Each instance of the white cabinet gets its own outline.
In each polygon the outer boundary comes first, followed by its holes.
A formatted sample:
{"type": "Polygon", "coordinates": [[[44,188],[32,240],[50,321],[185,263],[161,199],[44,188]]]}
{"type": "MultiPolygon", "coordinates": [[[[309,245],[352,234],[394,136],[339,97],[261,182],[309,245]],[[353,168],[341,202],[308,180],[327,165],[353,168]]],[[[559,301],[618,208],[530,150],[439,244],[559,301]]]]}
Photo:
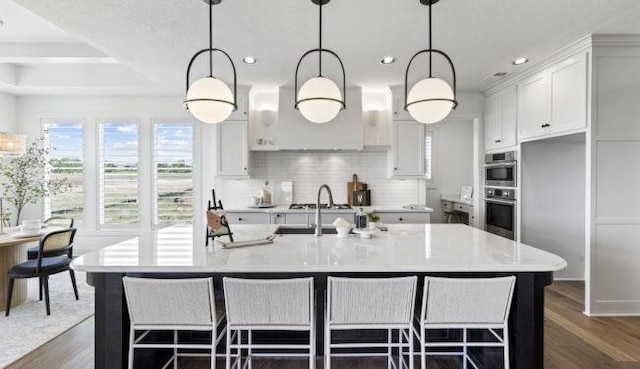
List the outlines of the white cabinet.
{"type": "Polygon", "coordinates": [[[229,177],[248,177],[248,157],[249,153],[247,144],[248,136],[248,125],[247,121],[226,121],[216,125],[217,141],[217,151],[216,155],[217,167],[217,175],[229,177]]]}
{"type": "Polygon", "coordinates": [[[405,213],[401,212],[382,212],[376,211],[376,214],[379,215],[383,224],[426,224],[430,223],[430,213],[426,212],[409,212],[405,213]]]}
{"type": "Polygon", "coordinates": [[[516,107],[517,103],[516,94],[516,86],[514,85],[492,95],[487,97],[485,107],[485,150],[497,149],[514,146],[516,145],[516,107]]]}
{"type": "Polygon", "coordinates": [[[363,150],[363,118],[362,97],[361,88],[348,88],[346,92],[346,109],[340,111],[334,119],[326,123],[318,124],[306,120],[299,111],[294,108],[294,89],[281,87],[279,91],[278,128],[278,146],[280,150],[363,150]]]}
{"type": "Polygon", "coordinates": [[[425,175],[425,125],[414,121],[393,121],[393,130],[392,149],[390,155],[390,177],[413,177],[425,175]]]}
{"type": "Polygon", "coordinates": [[[232,232],[233,230],[233,224],[270,224],[270,218],[269,214],[265,212],[261,213],[253,212],[226,212],[225,216],[230,225],[232,232]]]}
{"type": "Polygon", "coordinates": [[[587,126],[587,53],[580,53],[561,62],[541,72],[518,83],[517,88],[517,114],[520,139],[527,139],[583,128],[587,126]]]}
{"type": "Polygon", "coordinates": [[[236,104],[237,106],[237,110],[233,111],[227,120],[228,121],[248,121],[249,115],[249,103],[248,94],[239,92],[238,91],[236,104]]]}
{"type": "Polygon", "coordinates": [[[404,87],[396,87],[392,88],[393,110],[393,120],[414,120],[408,112],[404,108],[405,102],[404,87]]]}

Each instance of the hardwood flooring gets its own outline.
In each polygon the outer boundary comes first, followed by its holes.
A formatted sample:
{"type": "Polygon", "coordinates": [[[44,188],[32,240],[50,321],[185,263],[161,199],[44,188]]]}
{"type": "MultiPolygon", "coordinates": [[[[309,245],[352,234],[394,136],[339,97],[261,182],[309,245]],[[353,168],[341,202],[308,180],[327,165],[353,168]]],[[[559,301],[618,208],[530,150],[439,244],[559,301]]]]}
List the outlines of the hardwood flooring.
{"type": "MultiPolygon", "coordinates": [[[[545,369],[640,369],[640,317],[623,317],[589,318],[582,314],[583,310],[584,283],[580,282],[556,282],[546,290],[545,349],[545,369]]],[[[49,369],[54,368],[77,369],[93,369],[93,319],[88,319],[7,368],[10,369],[49,369]]],[[[386,368],[386,359],[366,359],[362,360],[338,359],[333,362],[332,368],[367,369],[386,368]]],[[[273,368],[290,369],[307,368],[307,362],[300,360],[255,360],[253,367],[257,369],[269,369],[273,368]]],[[[460,368],[459,362],[454,359],[440,359],[430,361],[429,369],[439,369],[460,368]]],[[[209,368],[208,359],[186,359],[180,365],[180,369],[192,369],[209,368]]],[[[217,367],[224,367],[220,360],[217,367]]]]}

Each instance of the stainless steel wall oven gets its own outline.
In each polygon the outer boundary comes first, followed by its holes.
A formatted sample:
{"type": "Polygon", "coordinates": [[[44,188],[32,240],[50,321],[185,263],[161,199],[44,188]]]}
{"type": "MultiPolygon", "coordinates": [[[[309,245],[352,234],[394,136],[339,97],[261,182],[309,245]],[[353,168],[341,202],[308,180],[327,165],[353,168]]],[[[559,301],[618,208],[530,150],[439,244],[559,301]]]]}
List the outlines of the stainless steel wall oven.
{"type": "Polygon", "coordinates": [[[485,230],[512,240],[516,240],[516,198],[515,189],[485,188],[485,230]]]}
{"type": "Polygon", "coordinates": [[[517,168],[516,153],[515,151],[501,153],[489,154],[485,155],[485,185],[489,186],[493,186],[516,187],[517,168]]]}

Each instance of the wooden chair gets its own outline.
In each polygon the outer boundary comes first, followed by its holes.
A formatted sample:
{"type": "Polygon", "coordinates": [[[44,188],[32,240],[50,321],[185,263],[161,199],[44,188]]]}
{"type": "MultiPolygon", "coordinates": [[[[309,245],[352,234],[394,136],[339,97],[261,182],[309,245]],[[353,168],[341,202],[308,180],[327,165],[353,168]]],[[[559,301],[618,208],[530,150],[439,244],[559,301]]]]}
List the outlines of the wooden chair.
{"type": "Polygon", "coordinates": [[[7,302],[5,316],[9,316],[11,304],[14,282],[15,279],[39,277],[41,287],[41,291],[44,290],[47,315],[50,315],[50,309],[48,279],[49,275],[69,270],[76,301],[79,297],[75,277],[73,270],[68,267],[72,260],[69,256],[47,257],[43,256],[48,252],[54,253],[57,250],[67,250],[72,246],[76,231],[75,227],[62,230],[51,232],[42,237],[39,243],[37,258],[17,265],[10,269],[8,273],[9,283],[7,302]]]}

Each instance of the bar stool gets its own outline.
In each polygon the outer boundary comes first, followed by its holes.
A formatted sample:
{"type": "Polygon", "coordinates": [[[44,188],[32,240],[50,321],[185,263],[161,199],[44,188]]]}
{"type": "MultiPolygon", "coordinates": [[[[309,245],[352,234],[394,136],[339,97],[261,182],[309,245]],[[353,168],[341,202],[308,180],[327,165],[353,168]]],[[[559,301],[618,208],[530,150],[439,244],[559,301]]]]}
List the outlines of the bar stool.
{"type": "Polygon", "coordinates": [[[352,356],[366,357],[377,356],[387,356],[388,367],[401,368],[413,368],[413,340],[412,317],[414,312],[417,276],[394,278],[350,278],[328,277],[327,296],[327,302],[325,314],[325,369],[331,369],[331,357],[352,356]],[[364,329],[387,330],[387,342],[380,343],[370,342],[364,342],[334,343],[333,331],[360,330],[364,329]],[[398,365],[394,364],[392,356],[395,348],[398,355],[398,365]],[[393,330],[397,330],[397,342],[393,342],[393,330]],[[351,352],[347,349],[357,349],[351,352]],[[366,352],[362,349],[371,349],[366,352]]]}
{"type": "Polygon", "coordinates": [[[308,356],[309,368],[315,368],[316,343],[315,338],[315,312],[313,278],[281,279],[264,280],[254,279],[241,279],[225,277],[223,280],[227,318],[226,368],[239,367],[237,368],[251,367],[253,357],[293,357],[308,356]],[[292,331],[309,332],[308,344],[290,344],[282,343],[266,344],[254,343],[253,331],[292,331]],[[242,352],[246,350],[246,364],[242,366],[242,352]],[[242,335],[243,330],[247,335],[247,339],[243,342],[242,335]],[[232,355],[236,360],[231,361],[232,355]]]}
{"type": "Polygon", "coordinates": [[[218,336],[218,328],[223,325],[224,313],[217,314],[215,303],[212,278],[170,279],[156,279],[123,277],[123,282],[130,319],[130,326],[128,368],[133,369],[134,355],[134,350],[143,348],[152,349],[173,349],[173,354],[163,368],[167,367],[173,360],[173,368],[177,369],[177,361],[179,356],[211,356],[210,368],[215,369],[216,365],[216,346],[225,334],[224,328],[218,336]],[[178,331],[211,331],[211,341],[205,344],[187,343],[178,343],[178,331]],[[142,341],[154,330],[159,331],[173,331],[173,343],[151,343],[142,341]],[[193,353],[194,349],[206,350],[212,353],[193,353]],[[190,349],[189,353],[179,351],[179,349],[190,349]],[[140,335],[136,337],[136,331],[145,331],[140,335]]]}
{"type": "Polygon", "coordinates": [[[419,331],[415,334],[419,336],[421,355],[421,368],[426,369],[426,355],[453,355],[462,356],[463,366],[466,369],[469,362],[475,368],[480,367],[469,354],[468,349],[478,347],[503,347],[503,353],[504,369],[509,369],[509,344],[508,319],[516,278],[515,276],[494,278],[447,278],[425,277],[421,311],[418,318],[419,331]],[[453,329],[462,330],[462,341],[434,342],[434,339],[427,337],[427,330],[435,330],[453,329]],[[485,330],[490,338],[486,340],[469,339],[468,329],[479,330],[485,330]],[[451,351],[427,352],[426,348],[458,348],[462,351],[451,351]]]}

